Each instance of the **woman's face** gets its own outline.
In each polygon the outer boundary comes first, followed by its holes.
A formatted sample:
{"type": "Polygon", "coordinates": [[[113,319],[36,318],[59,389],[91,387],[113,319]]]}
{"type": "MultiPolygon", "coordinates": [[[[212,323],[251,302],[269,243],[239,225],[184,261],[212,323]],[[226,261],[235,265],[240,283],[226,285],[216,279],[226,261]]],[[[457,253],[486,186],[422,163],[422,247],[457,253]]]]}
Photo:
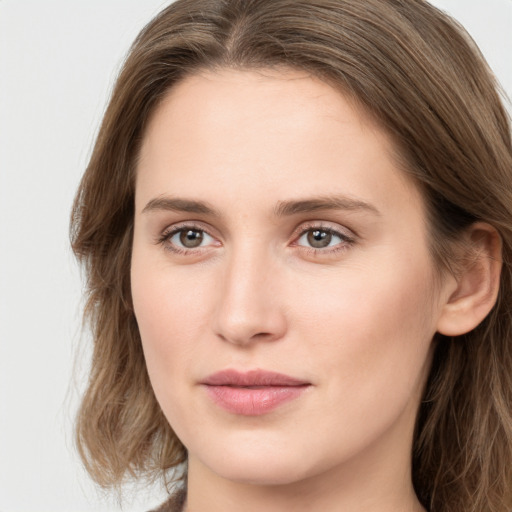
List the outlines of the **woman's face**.
{"type": "Polygon", "coordinates": [[[134,306],[152,385],[166,417],[188,451],[190,470],[240,482],[284,484],[334,472],[357,475],[362,469],[408,471],[415,416],[430,362],[431,342],[441,310],[443,285],[438,285],[428,249],[428,233],[420,192],[396,166],[391,142],[383,131],[335,89],[300,72],[225,71],[193,75],[174,87],[152,117],[144,139],[137,171],[135,227],[131,276],[134,306]]]}

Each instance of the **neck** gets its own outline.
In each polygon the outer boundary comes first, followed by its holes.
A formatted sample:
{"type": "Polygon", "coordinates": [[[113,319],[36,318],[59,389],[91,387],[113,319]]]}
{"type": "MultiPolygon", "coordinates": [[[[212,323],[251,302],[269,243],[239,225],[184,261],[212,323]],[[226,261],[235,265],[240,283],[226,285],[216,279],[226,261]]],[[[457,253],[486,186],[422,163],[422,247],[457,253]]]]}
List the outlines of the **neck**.
{"type": "Polygon", "coordinates": [[[320,485],[313,482],[284,486],[269,486],[245,485],[239,484],[235,486],[224,485],[214,490],[204,486],[198,493],[193,487],[189,489],[184,512],[232,512],[243,510],[247,512],[282,512],[286,510],[292,510],[296,512],[338,512],[343,509],[352,512],[426,512],[418,500],[411,486],[400,489],[387,490],[369,485],[360,485],[357,490],[353,486],[336,482],[335,486],[330,482],[323,480],[320,485]]]}

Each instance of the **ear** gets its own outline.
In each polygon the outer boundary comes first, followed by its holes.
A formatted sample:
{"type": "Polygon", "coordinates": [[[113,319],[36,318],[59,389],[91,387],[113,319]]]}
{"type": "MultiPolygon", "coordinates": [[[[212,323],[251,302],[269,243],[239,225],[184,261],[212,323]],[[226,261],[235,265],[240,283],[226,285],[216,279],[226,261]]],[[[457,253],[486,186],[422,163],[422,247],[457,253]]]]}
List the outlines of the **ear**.
{"type": "Polygon", "coordinates": [[[472,225],[466,233],[465,242],[468,247],[468,255],[464,258],[457,276],[453,276],[449,281],[446,300],[442,307],[436,330],[445,336],[457,336],[467,333],[479,325],[491,310],[495,303],[498,295],[502,262],[502,240],[496,229],[488,224],[479,222],[472,225]]]}

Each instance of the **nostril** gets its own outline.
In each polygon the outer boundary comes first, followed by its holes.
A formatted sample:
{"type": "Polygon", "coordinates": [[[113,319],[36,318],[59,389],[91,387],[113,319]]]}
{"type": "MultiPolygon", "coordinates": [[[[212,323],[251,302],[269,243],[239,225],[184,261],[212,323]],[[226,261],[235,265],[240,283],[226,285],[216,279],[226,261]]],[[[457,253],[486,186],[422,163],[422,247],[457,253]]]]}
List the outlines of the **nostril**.
{"type": "Polygon", "coordinates": [[[233,326],[234,325],[229,326],[220,324],[217,330],[217,335],[222,341],[238,345],[248,345],[260,342],[266,342],[275,341],[283,337],[286,330],[284,320],[272,319],[267,318],[267,322],[272,321],[275,327],[271,330],[260,331],[250,324],[233,326]]]}

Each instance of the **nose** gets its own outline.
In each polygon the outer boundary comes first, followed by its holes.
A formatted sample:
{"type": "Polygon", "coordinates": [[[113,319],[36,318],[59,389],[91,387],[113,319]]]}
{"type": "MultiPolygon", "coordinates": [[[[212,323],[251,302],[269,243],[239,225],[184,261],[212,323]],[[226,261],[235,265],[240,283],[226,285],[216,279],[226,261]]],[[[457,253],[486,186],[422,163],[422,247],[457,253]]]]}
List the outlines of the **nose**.
{"type": "Polygon", "coordinates": [[[275,341],[281,339],[285,334],[287,326],[283,305],[280,299],[283,295],[277,265],[270,255],[265,254],[261,251],[256,252],[249,247],[244,250],[233,252],[227,259],[222,281],[219,287],[219,297],[214,322],[214,329],[218,337],[224,341],[241,346],[249,345],[259,341],[275,341]]]}

